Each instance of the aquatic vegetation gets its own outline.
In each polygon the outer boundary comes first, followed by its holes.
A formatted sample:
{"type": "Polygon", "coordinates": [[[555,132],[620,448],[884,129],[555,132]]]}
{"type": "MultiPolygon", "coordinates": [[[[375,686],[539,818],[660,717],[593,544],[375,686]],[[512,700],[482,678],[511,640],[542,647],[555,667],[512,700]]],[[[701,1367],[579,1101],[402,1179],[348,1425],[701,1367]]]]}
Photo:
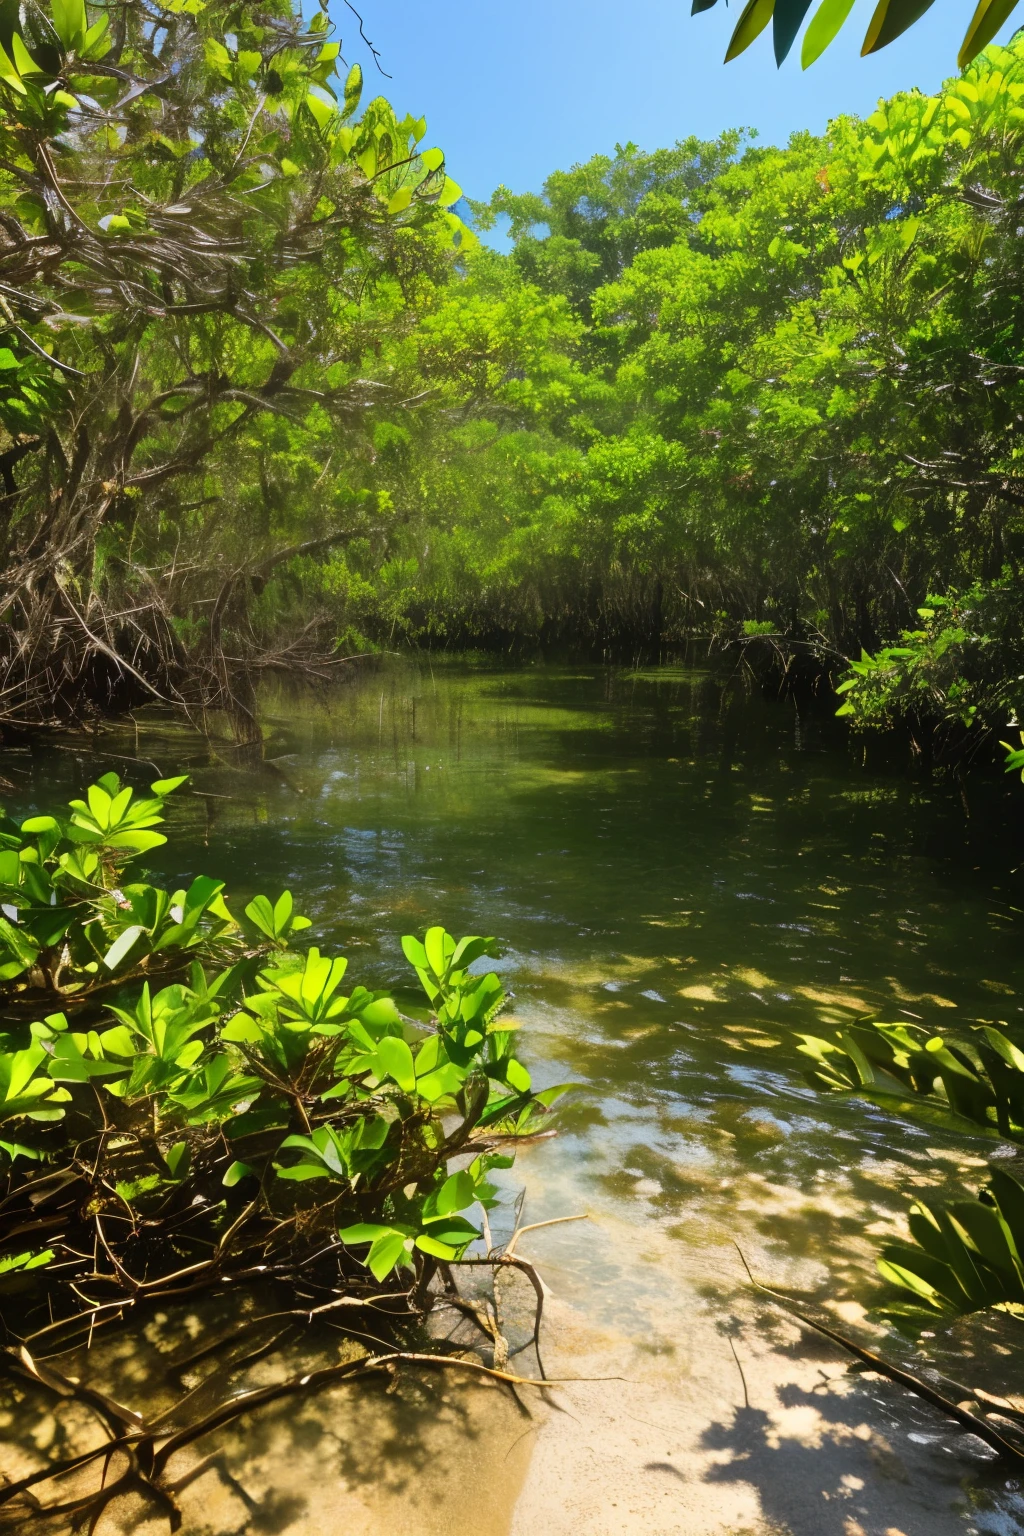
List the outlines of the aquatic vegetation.
{"type": "MultiPolygon", "coordinates": [[[[33,1357],[58,1352],[157,1303],[274,1281],[303,1315],[378,1302],[397,1319],[430,1309],[434,1276],[454,1290],[453,1268],[485,1229],[469,1213],[496,1203],[490,1170],[511,1165],[515,1141],[531,1134],[562,1089],[535,1090],[514,1049],[514,1029],[498,1018],[505,1000],[498,976],[477,966],[495,947],[486,936],[456,939],[438,925],[402,941],[423,993],[421,1004],[346,982],[347,960],[294,946],[309,921],[296,914],[290,894],[256,897],[236,919],[220,882],[203,875],[173,894],[124,873],[159,842],[165,800],[185,779],[158,780],[144,799],[108,774],[71,805],[72,814],[2,822],[6,959],[0,979],[7,1030],[0,1047],[0,1295],[7,1338],[22,1347],[21,1369],[38,1373],[33,1357]]],[[[482,1261],[531,1268],[508,1252],[492,1254],[489,1235],[482,1261]]]]}
{"type": "Polygon", "coordinates": [[[885,1107],[956,1127],[1024,1143],[1024,1052],[1012,1041],[1006,1025],[979,1025],[960,1042],[913,1024],[876,1022],[849,1025],[824,1036],[801,1034],[799,1050],[815,1064],[809,1075],[815,1086],[837,1091],[857,1093],[885,1107]]]}

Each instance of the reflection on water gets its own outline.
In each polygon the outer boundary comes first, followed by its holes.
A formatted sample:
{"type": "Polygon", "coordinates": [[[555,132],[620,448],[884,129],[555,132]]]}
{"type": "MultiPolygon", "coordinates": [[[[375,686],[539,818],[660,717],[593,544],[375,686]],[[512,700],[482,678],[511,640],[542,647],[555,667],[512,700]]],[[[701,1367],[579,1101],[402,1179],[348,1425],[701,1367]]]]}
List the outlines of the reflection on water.
{"type": "MultiPolygon", "coordinates": [[[[202,867],[227,878],[237,896],[291,886],[322,947],[347,952],[357,979],[382,986],[405,977],[399,935],[439,920],[453,931],[498,934],[524,1058],[541,1081],[579,1083],[559,1137],[522,1153],[509,1184],[527,1186],[528,1220],[587,1211],[593,1220],[536,1234],[532,1248],[554,1293],[552,1349],[566,1375],[614,1368],[659,1398],[654,1417],[687,1447],[636,1470],[664,1493],[635,1492],[637,1529],[756,1531],[1012,1531],[1020,1528],[1015,1496],[957,1436],[886,1386],[856,1387],[840,1362],[748,1295],[733,1241],[772,1284],[801,1289],[854,1323],[877,1293],[873,1255],[916,1193],[976,1180],[993,1145],[893,1120],[860,1101],[825,1098],[805,1085],[794,1034],[868,1015],[941,1023],[1018,1018],[1024,1010],[1016,963],[1020,916],[1011,896],[967,864],[946,862],[961,812],[936,791],[863,774],[786,706],[762,703],[694,671],[503,670],[390,662],[319,702],[269,697],[266,762],[248,764],[163,722],[142,727],[139,750],[165,773],[189,765],[198,793],[175,809],[181,835],[163,857],[168,878],[202,867]],[[777,1479],[804,1486],[809,1446],[829,1444],[851,1458],[875,1447],[867,1471],[838,1473],[870,1488],[841,1495],[814,1491],[813,1515],[780,1497],[777,1479]],[[752,1386],[746,1408],[725,1332],[734,1335],[752,1386]],[[868,1493],[879,1478],[890,1493],[873,1509],[868,1493]],[[899,1444],[884,1451],[882,1415],[899,1444]],[[838,1385],[821,1392],[822,1362],[838,1385]]],[[[86,745],[68,741],[60,752],[0,755],[22,805],[48,801],[98,767],[86,745]]],[[[531,1481],[565,1475],[542,1429],[518,1518],[522,1529],[563,1530],[552,1513],[531,1513],[531,1481]]],[[[978,1328],[970,1337],[972,1384],[998,1387],[1005,1346],[978,1328]]],[[[592,1515],[564,1530],[632,1529],[605,1488],[592,1515]]],[[[584,1410],[599,1445],[609,1389],[592,1388],[584,1410]]],[[[96,747],[115,756],[136,743],[107,731],[96,747]]],[[[926,1344],[941,1362],[949,1341],[926,1344]]]]}

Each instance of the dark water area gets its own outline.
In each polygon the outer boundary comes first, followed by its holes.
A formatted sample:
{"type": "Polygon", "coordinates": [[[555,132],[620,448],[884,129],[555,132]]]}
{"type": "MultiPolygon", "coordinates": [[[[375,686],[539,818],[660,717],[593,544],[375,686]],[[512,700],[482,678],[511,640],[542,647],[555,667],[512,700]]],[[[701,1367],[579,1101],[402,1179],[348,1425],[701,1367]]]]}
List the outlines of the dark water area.
{"type": "MultiPolygon", "coordinates": [[[[15,786],[11,809],[48,808],[136,752],[162,774],[190,770],[195,792],[175,804],[171,845],[151,858],[153,873],[172,882],[201,870],[226,878],[233,900],[290,887],[321,949],[349,956],[350,978],[380,987],[409,981],[399,938],[438,921],[454,932],[495,934],[524,1060],[541,1083],[574,1082],[557,1138],[526,1149],[507,1177],[510,1192],[525,1187],[527,1220],[588,1212],[593,1222],[553,1228],[543,1238],[544,1273],[563,1302],[643,1356],[679,1361],[681,1321],[697,1307],[714,1316],[745,1290],[733,1240],[760,1274],[857,1320],[882,1296],[873,1257],[916,1196],[977,1188],[989,1157],[1012,1149],[888,1115],[862,1100],[822,1095],[805,1081],[797,1036],[862,1017],[920,1021],[938,1029],[1000,1019],[1024,1025],[1024,986],[1019,967],[1024,827],[999,791],[969,785],[967,819],[958,787],[863,769],[826,720],[692,668],[516,667],[422,659],[385,662],[322,698],[264,695],[267,742],[262,761],[159,718],[30,751],[0,752],[0,770],[15,786]]],[[[991,1485],[987,1525],[965,1504],[963,1530],[1019,1531],[1016,1495],[991,1485]]],[[[694,1344],[685,1370],[700,1369],[694,1344]]]]}

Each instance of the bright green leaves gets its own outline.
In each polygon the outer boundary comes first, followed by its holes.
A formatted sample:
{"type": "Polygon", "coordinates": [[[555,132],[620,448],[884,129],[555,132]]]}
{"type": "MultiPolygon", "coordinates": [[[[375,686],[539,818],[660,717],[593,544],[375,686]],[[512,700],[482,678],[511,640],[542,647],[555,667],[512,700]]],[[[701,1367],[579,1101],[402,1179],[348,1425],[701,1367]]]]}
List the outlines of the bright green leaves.
{"type": "Polygon", "coordinates": [[[339,1231],[339,1237],[347,1246],[359,1246],[369,1244],[369,1251],[364,1261],[376,1280],[380,1282],[401,1263],[410,1264],[409,1254],[413,1246],[412,1234],[404,1228],[397,1228],[375,1223],[361,1222],[339,1231]]]}
{"type": "Polygon", "coordinates": [[[337,995],[348,964],[344,958],[330,959],[321,955],[315,947],[308,951],[301,969],[283,968],[268,969],[259,975],[259,984],[278,1010],[283,1020],[309,1027],[340,1018],[346,1012],[349,999],[337,995]]]}
{"type": "Polygon", "coordinates": [[[408,935],[402,938],[403,951],[415,970],[437,1017],[438,1077],[432,1072],[423,1075],[417,1061],[418,1091],[427,1095],[438,1091],[450,1092],[451,1070],[466,1072],[476,1061],[495,1085],[505,1085],[513,1090],[511,1097],[502,1098],[500,1092],[485,1113],[492,1114],[495,1104],[504,1105],[509,1114],[524,1107],[532,1085],[528,1071],[510,1055],[511,1030],[501,1030],[494,1022],[504,1003],[504,993],[496,973],[473,974],[469,967],[493,950],[494,939],[470,935],[458,942],[440,926],[428,929],[422,941],[408,935]]]}
{"type": "Polygon", "coordinates": [[[294,914],[294,905],[291,893],[285,890],[273,905],[266,896],[259,895],[245,907],[245,916],[262,935],[278,948],[287,947],[290,936],[310,926],[310,919],[294,914]]]}
{"type": "Polygon", "coordinates": [[[1020,732],[1021,746],[1016,748],[1011,744],[1004,741],[999,744],[1005,749],[1007,754],[1004,764],[1004,772],[1020,772],[1022,782],[1024,782],[1024,731],[1020,732]]]}
{"type": "MultiPolygon", "coordinates": [[[[83,995],[117,975],[129,973],[151,955],[169,960],[172,951],[200,951],[232,933],[236,926],[223,901],[223,883],[199,875],[187,889],[169,893],[146,883],[125,881],[126,866],[142,853],[166,842],[164,834],[152,830],[162,823],[166,798],[187,781],[184,776],[153,782],[149,796],[139,797],[112,772],[90,786],[85,799],[71,802],[72,817],[32,816],[0,833],[0,898],[6,911],[0,919],[0,983],[34,972],[37,985],[49,986],[62,995],[83,995]]],[[[290,927],[279,901],[282,932],[290,927]]]]}
{"type": "Polygon", "coordinates": [[[961,1043],[951,1042],[917,1025],[877,1023],[838,1030],[829,1038],[801,1034],[799,1050],[814,1062],[813,1082],[836,1091],[858,1091],[882,1103],[896,1101],[901,1111],[914,1113],[930,1122],[969,1123],[993,1135],[1024,1142],[1024,1054],[1000,1027],[981,1026],[961,1043]]]}
{"type": "Polygon", "coordinates": [[[338,1235],[347,1246],[371,1245],[364,1261],[377,1280],[381,1281],[397,1266],[411,1266],[413,1249],[445,1262],[452,1262],[462,1257],[469,1244],[481,1235],[479,1229],[459,1213],[481,1198],[490,1203],[494,1188],[485,1182],[484,1173],[499,1161],[506,1166],[510,1160],[477,1159],[471,1167],[438,1180],[429,1194],[405,1199],[400,1218],[389,1224],[361,1222],[342,1229],[338,1235]]]}
{"type": "MultiPolygon", "coordinates": [[[[0,1048],[0,1122],[23,1117],[39,1120],[59,1119],[64,1114],[63,1105],[71,1096],[67,1091],[59,1087],[42,1069],[48,1058],[41,1040],[33,1039],[30,1045],[20,1050],[10,1051],[0,1048]]],[[[0,1036],[0,1047],[5,1041],[0,1036]]]]}
{"type": "Polygon", "coordinates": [[[370,1172],[384,1161],[383,1151],[390,1128],[390,1122],[381,1115],[360,1116],[354,1124],[342,1125],[327,1124],[314,1129],[309,1136],[291,1135],[282,1142],[279,1151],[296,1150],[303,1154],[298,1162],[286,1165],[277,1165],[277,1177],[288,1180],[303,1181],[314,1178],[337,1178],[353,1184],[358,1176],[370,1172]]]}
{"type": "MultiPolygon", "coordinates": [[[[744,53],[774,17],[774,50],[777,64],[781,65],[789,52],[812,0],[749,0],[729,41],[726,63],[744,53]]],[[[930,8],[934,0],[879,0],[868,24],[861,51],[866,56],[888,45],[916,23],[930,8]]],[[[1018,0],[980,0],[959,50],[958,67],[962,70],[985,48],[1015,10],[1018,0]]],[[[852,8],[853,0],[823,0],[805,35],[801,59],[804,69],[814,62],[837,35],[852,8]]],[[[693,0],[692,11],[694,15],[712,8],[718,0],[693,0]]]]}
{"type": "MultiPolygon", "coordinates": [[[[970,680],[980,654],[989,646],[984,625],[988,594],[977,586],[970,591],[929,596],[928,606],[917,611],[925,627],[901,632],[899,644],[884,647],[872,656],[863,651],[859,661],[851,661],[836,690],[845,700],[836,712],[857,728],[890,724],[901,716],[938,714],[965,727],[973,726],[983,694],[970,680]]],[[[917,221],[908,219],[905,234],[908,246],[916,239],[917,221]]]]}
{"type": "Polygon", "coordinates": [[[876,51],[892,42],[918,20],[930,7],[934,0],[879,0],[870,21],[861,50],[864,56],[876,51]]]}
{"type": "Polygon", "coordinates": [[[1016,8],[1019,0],[979,0],[958,53],[958,66],[962,71],[992,40],[1016,8]]]}
{"type": "Polygon", "coordinates": [[[131,857],[164,844],[167,837],[150,830],[163,821],[162,813],[166,797],[187,780],[187,776],[157,782],[152,787],[152,798],[137,800],[131,787],[122,787],[116,774],[108,773],[88,789],[86,802],[78,800],[70,802],[73,812],[67,834],[73,841],[89,845],[117,857],[131,857]]]}
{"type": "Polygon", "coordinates": [[[725,57],[725,62],[729,62],[740,55],[755,41],[771,20],[775,6],[775,0],[747,0],[729,43],[725,57]]]}
{"type": "MultiPolygon", "coordinates": [[[[15,1180],[24,1164],[61,1156],[97,1166],[101,1186],[144,1220],[138,1227],[140,1244],[166,1211],[189,1211],[188,1236],[201,1224],[200,1266],[239,1221],[262,1227],[271,1254],[277,1242],[329,1252],[333,1229],[381,1285],[399,1269],[429,1277],[433,1264],[459,1262],[481,1233],[469,1214],[473,1206],[493,1207],[499,1193],[490,1171],[511,1166],[512,1158],[478,1150],[498,1133],[509,1140],[527,1131],[562,1090],[534,1091],[528,1070],[512,1054],[515,1026],[495,1023],[504,998],[497,975],[470,969],[493,949],[493,940],[473,936],[458,940],[439,926],[402,941],[432,1004],[406,1019],[392,997],[359,986],[344,994],[345,959],[289,947],[301,927],[290,894],[250,901],[244,919],[261,948],[250,952],[224,903],[222,882],[202,875],[172,894],[142,882],[122,885],[109,840],[150,831],[163,799],[181,780],[157,780],[147,801],[108,774],[74,804],[71,823],[40,815],[20,825],[0,816],[0,888],[15,944],[38,914],[59,914],[63,891],[83,914],[61,930],[61,965],[72,965],[71,948],[88,944],[103,982],[128,977],[146,961],[148,977],[135,992],[128,984],[98,1000],[75,993],[75,1010],[32,1022],[26,1041],[0,1040],[0,1121],[20,1122],[17,1140],[0,1140],[0,1151],[15,1180]],[[191,961],[187,979],[157,985],[155,968],[191,961]],[[227,967],[207,972],[196,956],[236,957],[227,967]],[[449,1168],[456,1153],[468,1166],[449,1168]]],[[[50,951],[38,950],[33,966],[52,965],[50,951]]],[[[26,1269],[32,1256],[17,1254],[11,1261],[26,1269]]]]}
{"type": "Polygon", "coordinates": [[[852,8],[854,0],[822,0],[805,32],[801,54],[801,64],[804,69],[808,68],[830,44],[838,33],[852,8]]]}
{"type": "Polygon", "coordinates": [[[1008,1173],[993,1166],[988,1187],[979,1200],[937,1208],[920,1201],[911,1208],[909,1223],[914,1244],[895,1243],[884,1246],[877,1266],[884,1279],[912,1293],[918,1306],[923,1304],[939,1312],[959,1314],[997,1306],[1024,1316],[1024,1187],[1008,1173]]]}
{"type": "Polygon", "coordinates": [[[77,50],[84,43],[88,25],[84,0],[51,0],[51,13],[53,25],[59,39],[65,50],[69,52],[77,50]]]}
{"type": "Polygon", "coordinates": [[[368,1074],[375,1084],[391,1081],[406,1095],[415,1094],[432,1105],[459,1092],[466,1080],[467,1070],[450,1061],[440,1035],[432,1035],[420,1043],[415,1055],[406,1040],[397,1035],[387,1034],[375,1039],[360,1018],[347,1027],[354,1054],[344,1059],[343,1069],[347,1077],[361,1077],[368,1074]]]}
{"type": "Polygon", "coordinates": [[[363,76],[361,66],[357,63],[352,66],[346,79],[343,98],[344,104],[344,115],[346,119],[354,115],[358,110],[361,98],[363,86],[363,76]]]}
{"type": "Polygon", "coordinates": [[[23,1289],[24,1285],[19,1283],[31,1272],[45,1267],[51,1263],[54,1257],[54,1249],[47,1249],[34,1252],[29,1250],[18,1253],[0,1255],[0,1291],[6,1292],[15,1289],[23,1289]]]}

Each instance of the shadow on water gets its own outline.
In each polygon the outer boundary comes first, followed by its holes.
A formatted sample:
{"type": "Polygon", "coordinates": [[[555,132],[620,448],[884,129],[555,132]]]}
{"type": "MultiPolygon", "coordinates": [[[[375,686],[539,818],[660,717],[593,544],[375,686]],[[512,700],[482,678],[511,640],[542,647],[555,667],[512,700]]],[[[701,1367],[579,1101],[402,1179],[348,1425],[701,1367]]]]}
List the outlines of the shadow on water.
{"type": "MultiPolygon", "coordinates": [[[[940,786],[863,773],[822,724],[694,671],[475,667],[426,661],[387,663],[320,701],[267,693],[265,760],[256,763],[165,720],[0,756],[14,809],[49,806],[125,756],[192,773],[195,792],[174,806],[176,839],[152,859],[154,874],[172,883],[200,868],[225,877],[236,900],[290,886],[321,947],[348,954],[354,980],[382,986],[406,980],[399,936],[439,920],[452,930],[499,934],[523,1055],[539,1083],[576,1082],[559,1138],[523,1153],[508,1183],[527,1186],[528,1220],[589,1211],[593,1221],[544,1233],[535,1249],[553,1288],[552,1352],[569,1374],[612,1360],[691,1423],[689,1461],[671,1463],[713,1500],[739,1484],[756,1488],[760,1513],[687,1505],[678,1528],[696,1532],[885,1533],[883,1491],[896,1489],[892,1532],[1011,1532],[1023,1527],[1015,1493],[951,1443],[906,1441],[934,1430],[895,1388],[872,1387],[867,1441],[855,1434],[863,1383],[818,1392],[805,1338],[786,1341],[744,1297],[734,1239],[762,1278],[826,1306],[853,1327],[880,1293],[873,1261],[880,1241],[901,1230],[910,1198],[978,1187],[995,1143],[893,1118],[859,1100],[823,1096],[805,1083],[796,1036],[872,1016],[932,1024],[1021,1018],[1020,901],[1010,874],[1024,844],[1020,815],[983,854],[978,814],[965,826],[959,795],[940,786]],[[752,1409],[713,1397],[720,1379],[737,1382],[715,1321],[734,1314],[764,1351],[752,1409]],[[827,1441],[851,1466],[824,1487],[815,1467],[833,1476],[827,1441]],[[886,1422],[902,1437],[895,1462],[880,1448],[886,1422]],[[685,1393],[706,1375],[710,1397],[685,1393]]],[[[604,1531],[610,1493],[575,1524],[530,1501],[529,1487],[546,1476],[555,1502],[570,1500],[572,1455],[598,1488],[620,1441],[593,1462],[568,1418],[558,1420],[562,1460],[498,1398],[424,1383],[416,1400],[359,1390],[266,1417],[224,1448],[231,1468],[246,1467],[257,1507],[237,1517],[255,1531],[264,1508],[282,1531],[353,1529],[382,1498],[411,1532],[507,1529],[524,1463],[538,1448],[514,1529],[604,1531]],[[469,1480],[473,1499],[499,1489],[476,1525],[445,1502],[483,1465],[469,1480]],[[323,1516],[342,1485],[353,1509],[323,1516]]],[[[638,1449],[630,1477],[679,1484],[638,1449]]],[[[670,1532],[657,1504],[639,1528],[670,1532]]],[[[992,1346],[993,1392],[1009,1389],[992,1346]]],[[[604,1397],[586,1407],[602,1422],[604,1397]]]]}

